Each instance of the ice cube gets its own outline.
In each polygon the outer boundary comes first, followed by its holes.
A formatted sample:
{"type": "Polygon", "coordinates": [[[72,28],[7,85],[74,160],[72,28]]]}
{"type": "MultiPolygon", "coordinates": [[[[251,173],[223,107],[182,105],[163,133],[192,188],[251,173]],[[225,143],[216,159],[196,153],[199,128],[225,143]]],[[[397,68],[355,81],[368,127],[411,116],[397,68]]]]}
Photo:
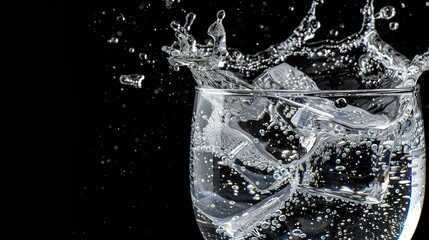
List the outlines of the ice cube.
{"type": "MultiPolygon", "coordinates": [[[[194,143],[199,146],[210,146],[210,150],[226,164],[237,172],[257,189],[259,192],[264,193],[268,192],[275,188],[279,187],[280,183],[283,179],[279,177],[274,178],[274,172],[280,172],[282,165],[274,158],[269,159],[270,155],[263,155],[262,151],[256,148],[260,146],[255,139],[239,132],[228,123],[234,122],[233,118],[225,123],[224,116],[225,99],[219,96],[205,96],[210,103],[211,109],[199,109],[198,113],[202,111],[205,113],[200,120],[200,129],[204,129],[202,136],[198,137],[194,136],[194,143]]],[[[228,102],[228,106],[233,106],[239,109],[247,109],[249,105],[245,106],[241,101],[233,101],[236,103],[228,102]]],[[[264,110],[264,105],[257,105],[255,102],[255,112],[259,113],[264,110]]]]}
{"type": "MultiPolygon", "coordinates": [[[[383,114],[373,114],[361,108],[347,104],[346,98],[339,101],[316,97],[285,97],[273,94],[268,96],[255,98],[251,105],[237,115],[231,118],[229,126],[236,130],[237,137],[245,139],[251,143],[252,151],[260,151],[259,163],[277,163],[276,170],[280,170],[281,174],[273,171],[271,179],[278,181],[269,181],[264,188],[269,189],[282,186],[281,184],[297,184],[300,191],[304,191],[323,196],[335,197],[369,203],[376,203],[382,200],[388,182],[387,168],[389,164],[392,145],[388,139],[393,139],[393,131],[385,130],[392,126],[387,116],[383,114]],[[358,146],[354,146],[351,139],[359,142],[358,146]],[[335,151],[345,151],[340,154],[335,151]],[[346,151],[354,152],[349,155],[346,151]]],[[[249,176],[255,177],[250,170],[249,176]]],[[[240,166],[236,159],[235,166],[240,166]]]]}
{"type": "MultiPolygon", "coordinates": [[[[297,110],[295,114],[290,118],[290,122],[297,130],[317,128],[321,131],[329,132],[348,129],[355,130],[359,130],[373,128],[377,128],[382,129],[386,128],[389,122],[389,118],[383,114],[372,114],[364,109],[347,104],[339,107],[334,101],[325,98],[311,97],[303,98],[301,97],[289,98],[273,95],[273,97],[277,97],[279,102],[285,105],[295,107],[297,110]]],[[[284,114],[279,113],[279,116],[284,117],[284,114]]],[[[344,98],[343,101],[347,101],[344,98]]]]}
{"type": "Polygon", "coordinates": [[[315,82],[303,72],[290,65],[286,63],[282,63],[266,70],[259,76],[253,81],[253,85],[258,89],[277,90],[283,89],[286,90],[319,90],[315,82]]]}
{"type": "Polygon", "coordinates": [[[240,239],[245,236],[257,226],[261,224],[264,220],[269,218],[272,213],[280,209],[283,202],[290,198],[291,194],[291,187],[290,184],[277,193],[267,198],[263,201],[247,209],[239,214],[224,218],[216,218],[209,215],[208,216],[215,224],[219,226],[218,230],[227,233],[225,234],[234,239],[240,239]]]}

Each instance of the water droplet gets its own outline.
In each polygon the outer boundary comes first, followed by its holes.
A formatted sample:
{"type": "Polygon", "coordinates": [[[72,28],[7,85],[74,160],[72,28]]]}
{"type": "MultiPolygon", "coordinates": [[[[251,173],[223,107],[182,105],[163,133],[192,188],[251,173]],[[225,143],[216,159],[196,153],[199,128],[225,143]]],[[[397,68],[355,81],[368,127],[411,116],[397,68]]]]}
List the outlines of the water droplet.
{"type": "Polygon", "coordinates": [[[143,53],[140,53],[139,56],[139,58],[143,60],[143,59],[146,60],[147,60],[147,54],[143,53]]]}
{"type": "Polygon", "coordinates": [[[392,22],[390,23],[389,24],[390,31],[391,29],[393,31],[398,29],[399,27],[399,23],[395,22],[392,22]]]}
{"type": "Polygon", "coordinates": [[[223,20],[225,18],[226,14],[224,10],[220,10],[219,12],[218,10],[217,17],[218,20],[223,20]]]}
{"type": "Polygon", "coordinates": [[[119,39],[115,37],[110,37],[112,38],[108,39],[107,43],[108,41],[108,43],[117,44],[119,41],[119,39]]]}
{"type": "Polygon", "coordinates": [[[142,86],[142,82],[145,78],[145,76],[140,74],[132,74],[128,75],[121,75],[119,79],[120,83],[125,85],[129,85],[133,86],[137,88],[141,88],[142,86]]]}
{"type": "Polygon", "coordinates": [[[122,13],[117,17],[118,22],[119,21],[125,21],[125,18],[122,13]]]}
{"type": "Polygon", "coordinates": [[[173,1],[171,0],[165,0],[165,5],[167,9],[171,9],[173,6],[173,1]]]}
{"type": "Polygon", "coordinates": [[[177,31],[179,31],[181,25],[176,21],[172,21],[170,24],[170,27],[177,31]]]}
{"type": "Polygon", "coordinates": [[[184,27],[187,31],[189,31],[196,17],[196,14],[192,12],[191,12],[187,14],[186,17],[186,21],[184,27]]]}
{"type": "Polygon", "coordinates": [[[378,13],[375,14],[375,18],[378,19],[385,19],[387,20],[393,18],[396,14],[396,9],[392,6],[386,6],[382,8],[381,9],[378,13]]]}

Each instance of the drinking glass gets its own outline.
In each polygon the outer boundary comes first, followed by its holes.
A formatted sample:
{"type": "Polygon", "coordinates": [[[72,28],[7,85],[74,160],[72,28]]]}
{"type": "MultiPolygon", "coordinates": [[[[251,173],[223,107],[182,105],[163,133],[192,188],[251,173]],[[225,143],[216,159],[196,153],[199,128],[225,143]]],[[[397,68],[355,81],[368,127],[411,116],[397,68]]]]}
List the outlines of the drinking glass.
{"type": "Polygon", "coordinates": [[[425,148],[423,123],[418,86],[408,89],[386,89],[341,91],[335,90],[299,91],[277,90],[244,90],[196,88],[191,140],[190,163],[191,194],[197,222],[205,239],[344,239],[353,240],[376,239],[393,239],[410,240],[416,228],[423,204],[425,177],[425,148]]]}

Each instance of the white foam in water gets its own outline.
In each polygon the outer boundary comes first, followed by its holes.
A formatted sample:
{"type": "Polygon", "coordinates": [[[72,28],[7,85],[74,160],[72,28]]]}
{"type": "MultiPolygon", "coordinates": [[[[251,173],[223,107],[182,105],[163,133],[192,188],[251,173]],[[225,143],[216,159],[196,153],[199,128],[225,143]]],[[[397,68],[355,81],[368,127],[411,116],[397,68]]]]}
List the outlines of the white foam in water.
{"type": "MultiPolygon", "coordinates": [[[[323,41],[309,44],[321,26],[316,15],[317,7],[324,2],[315,0],[304,18],[287,39],[259,53],[246,55],[238,51],[229,52],[223,20],[227,14],[222,10],[218,12],[217,18],[206,32],[212,38],[205,44],[199,44],[189,32],[197,15],[189,12],[184,25],[174,21],[171,25],[178,40],[162,49],[169,54],[169,62],[176,70],[183,66],[189,68],[200,90],[194,116],[191,153],[192,196],[198,222],[205,239],[347,239],[354,240],[379,238],[409,240],[421,210],[425,163],[423,126],[416,98],[411,92],[392,96],[354,98],[347,95],[343,97],[312,95],[285,96],[280,93],[284,90],[297,93],[321,93],[325,90],[408,89],[414,88],[421,74],[429,69],[429,52],[424,53],[409,60],[380,38],[375,28],[375,20],[390,20],[397,14],[394,7],[386,6],[375,12],[372,0],[368,0],[362,10],[363,22],[359,32],[339,41],[323,41]],[[233,89],[256,90],[265,94],[247,96],[214,94],[208,89],[233,89]],[[270,93],[258,90],[277,90],[270,93]],[[305,68],[299,65],[305,61],[305,68]]],[[[125,77],[120,80],[129,85],[139,86],[134,77],[125,77]]]]}

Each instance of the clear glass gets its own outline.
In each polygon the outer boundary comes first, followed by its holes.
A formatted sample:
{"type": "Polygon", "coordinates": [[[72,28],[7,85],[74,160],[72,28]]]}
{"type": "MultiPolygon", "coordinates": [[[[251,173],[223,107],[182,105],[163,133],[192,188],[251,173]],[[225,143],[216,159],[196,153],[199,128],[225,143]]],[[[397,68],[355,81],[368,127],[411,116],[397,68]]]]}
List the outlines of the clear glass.
{"type": "Polygon", "coordinates": [[[196,93],[192,128],[190,169],[191,191],[197,222],[205,239],[345,239],[350,240],[381,239],[410,240],[416,227],[423,204],[425,178],[425,152],[424,133],[418,87],[411,89],[403,89],[348,91],[258,91],[197,88],[196,93]]]}

